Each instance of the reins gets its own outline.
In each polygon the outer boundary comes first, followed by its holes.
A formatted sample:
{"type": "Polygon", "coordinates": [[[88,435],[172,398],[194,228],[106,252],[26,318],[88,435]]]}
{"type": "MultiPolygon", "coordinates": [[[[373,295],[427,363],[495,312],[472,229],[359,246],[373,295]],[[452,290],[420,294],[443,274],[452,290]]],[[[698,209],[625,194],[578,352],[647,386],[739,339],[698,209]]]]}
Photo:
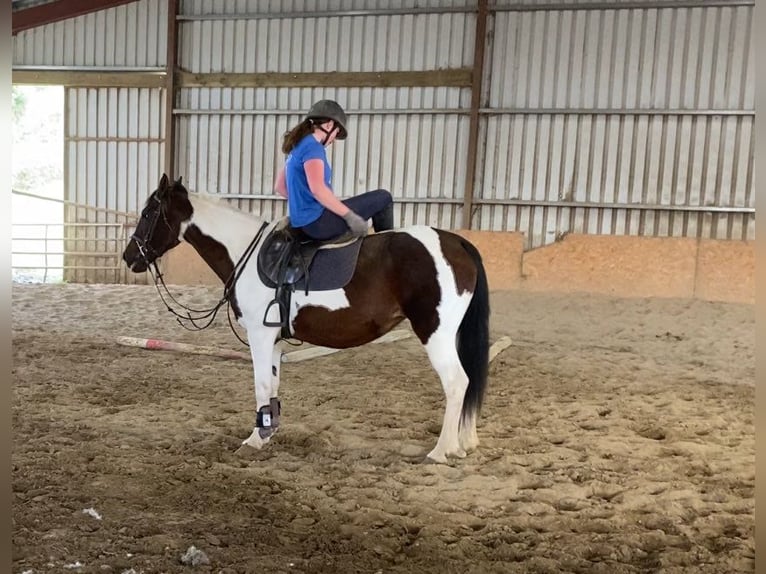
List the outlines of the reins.
{"type": "Polygon", "coordinates": [[[268,222],[263,222],[257,233],[238,261],[224,284],[223,294],[219,301],[210,309],[194,309],[183,304],[176,300],[170,292],[159,269],[156,258],[152,263],[154,272],[149,265],[149,270],[154,280],[155,286],[161,299],[168,311],[175,315],[177,321],[185,330],[200,331],[210,326],[223,305],[228,303],[227,312],[227,318],[231,329],[240,342],[249,347],[248,343],[242,339],[235,329],[230,314],[232,296],[237,282],[245,268],[263,234],[268,222]],[[161,284],[169,299],[177,306],[185,310],[186,314],[181,314],[170,306],[160,288],[161,284]],[[203,325],[197,324],[204,320],[208,321],[203,325]],[[184,323],[189,322],[192,326],[188,326],[184,323]]]}

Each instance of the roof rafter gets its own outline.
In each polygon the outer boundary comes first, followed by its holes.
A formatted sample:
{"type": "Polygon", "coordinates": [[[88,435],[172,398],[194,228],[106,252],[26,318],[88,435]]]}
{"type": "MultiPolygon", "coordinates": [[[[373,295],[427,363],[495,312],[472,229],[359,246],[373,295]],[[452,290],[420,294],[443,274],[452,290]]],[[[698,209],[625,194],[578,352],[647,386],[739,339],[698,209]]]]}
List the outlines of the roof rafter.
{"type": "Polygon", "coordinates": [[[12,34],[15,35],[21,31],[51,23],[83,15],[136,1],[137,0],[55,0],[51,2],[12,12],[12,34]]]}

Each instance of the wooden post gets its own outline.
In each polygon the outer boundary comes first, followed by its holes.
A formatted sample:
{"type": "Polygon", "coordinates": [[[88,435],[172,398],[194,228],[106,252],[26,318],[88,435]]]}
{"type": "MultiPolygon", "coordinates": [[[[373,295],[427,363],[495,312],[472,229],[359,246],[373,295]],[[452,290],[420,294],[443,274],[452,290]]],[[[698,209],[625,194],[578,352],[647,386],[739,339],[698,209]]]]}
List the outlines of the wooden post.
{"type": "Polygon", "coordinates": [[[178,50],[177,33],[178,25],[177,21],[178,5],[178,0],[168,0],[167,37],[165,92],[166,99],[165,104],[165,121],[164,125],[165,139],[164,171],[172,181],[176,179],[175,168],[175,124],[173,112],[175,106],[177,55],[178,50]]]}
{"type": "Polygon", "coordinates": [[[471,230],[472,224],[472,218],[474,187],[476,176],[476,171],[478,147],[479,123],[479,110],[481,102],[484,59],[488,10],[488,0],[479,0],[476,25],[474,59],[472,78],[472,89],[469,136],[467,155],[465,187],[462,220],[462,228],[471,230]]]}

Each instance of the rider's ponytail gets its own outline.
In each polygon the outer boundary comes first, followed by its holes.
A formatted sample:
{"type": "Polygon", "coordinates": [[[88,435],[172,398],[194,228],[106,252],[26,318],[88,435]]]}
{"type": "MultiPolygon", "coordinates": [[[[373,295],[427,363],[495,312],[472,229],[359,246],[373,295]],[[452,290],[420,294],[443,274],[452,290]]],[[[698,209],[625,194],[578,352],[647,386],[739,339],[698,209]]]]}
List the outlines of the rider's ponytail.
{"type": "Polygon", "coordinates": [[[302,138],[303,139],[306,135],[313,133],[314,127],[312,120],[308,119],[305,119],[289,131],[284,134],[282,146],[282,152],[285,154],[289,154],[302,138]]]}

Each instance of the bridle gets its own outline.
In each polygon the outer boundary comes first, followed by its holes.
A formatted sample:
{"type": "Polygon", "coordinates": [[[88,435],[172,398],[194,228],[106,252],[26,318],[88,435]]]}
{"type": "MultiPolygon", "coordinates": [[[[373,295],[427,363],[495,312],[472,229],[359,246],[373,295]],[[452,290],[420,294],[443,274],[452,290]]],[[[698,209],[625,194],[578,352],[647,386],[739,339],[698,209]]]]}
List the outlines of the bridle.
{"type": "MultiPolygon", "coordinates": [[[[256,235],[236,264],[224,285],[223,295],[217,303],[209,309],[195,309],[187,306],[177,300],[170,292],[157,264],[157,260],[160,256],[151,245],[150,241],[161,216],[168,229],[172,231],[172,227],[168,221],[164,203],[155,195],[151,198],[158,203],[148,231],[145,238],[139,238],[135,233],[131,235],[131,239],[135,241],[141,257],[152,277],[158,293],[167,310],[175,316],[176,320],[183,328],[193,331],[200,331],[210,326],[223,305],[227,303],[227,318],[231,329],[240,342],[247,346],[250,346],[235,330],[231,316],[231,299],[236,283],[253,253],[268,223],[264,221],[258,231],[256,235]],[[163,288],[168,299],[186,312],[179,312],[172,308],[162,291],[163,288]],[[191,326],[184,323],[188,322],[191,326]]],[[[179,244],[180,240],[176,237],[173,244],[166,251],[179,244]]]]}
{"type": "MultiPolygon", "coordinates": [[[[160,217],[168,228],[172,233],[172,228],[167,219],[165,207],[161,199],[155,194],[151,199],[158,204],[154,210],[152,222],[149,225],[149,229],[145,238],[141,238],[134,232],[130,237],[136,244],[142,259],[148,269],[153,262],[156,268],[156,261],[159,256],[150,243],[160,217]]],[[[181,242],[176,238],[175,243],[167,249],[171,249],[181,242]]]]}

